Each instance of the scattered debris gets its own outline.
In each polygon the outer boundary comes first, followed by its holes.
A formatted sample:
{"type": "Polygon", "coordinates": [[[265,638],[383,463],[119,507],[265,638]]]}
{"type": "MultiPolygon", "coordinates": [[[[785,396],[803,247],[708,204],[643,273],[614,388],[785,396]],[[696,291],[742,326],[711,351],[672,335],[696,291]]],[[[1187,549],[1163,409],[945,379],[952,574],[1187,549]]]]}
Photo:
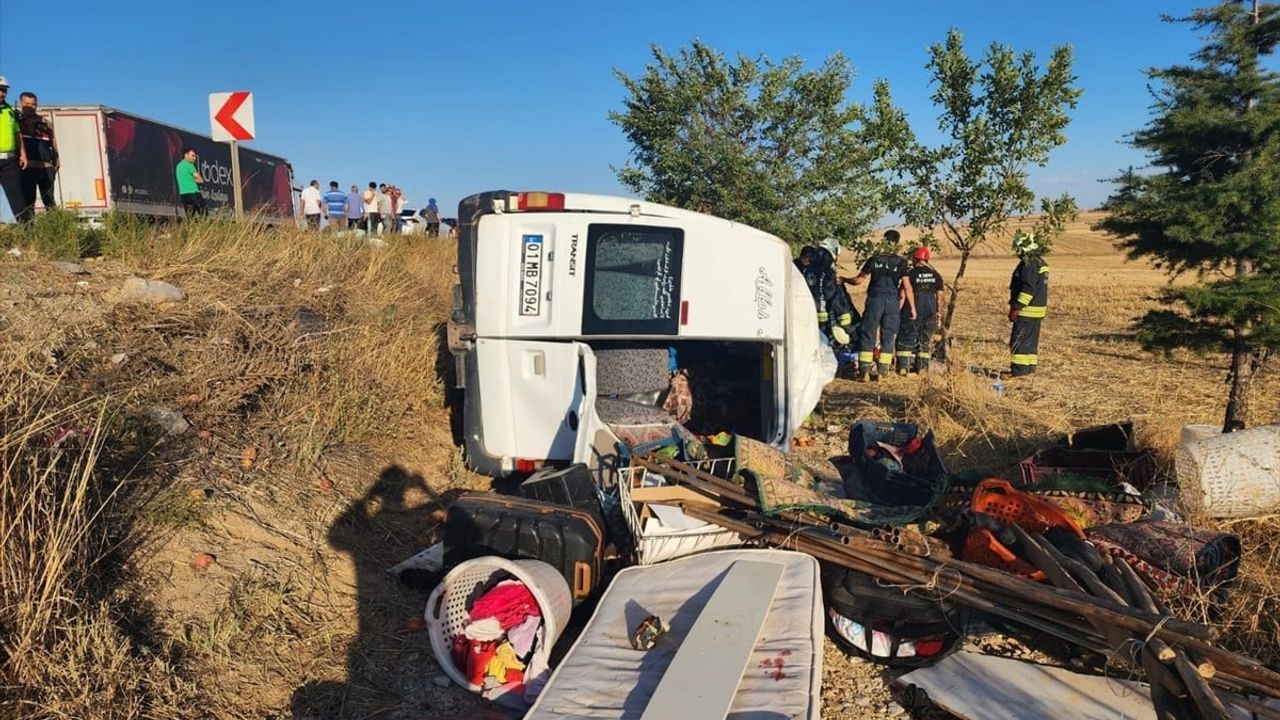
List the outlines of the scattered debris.
{"type": "Polygon", "coordinates": [[[121,289],[121,295],[122,299],[139,302],[156,304],[185,301],[187,297],[185,290],[166,282],[157,280],[149,280],[135,276],[130,276],[125,282],[121,289]]]}
{"type": "Polygon", "coordinates": [[[205,570],[216,563],[216,556],[209,553],[197,553],[192,558],[190,563],[192,568],[196,570],[205,570]]]}
{"type": "Polygon", "coordinates": [[[255,447],[247,447],[241,452],[240,463],[241,468],[246,469],[252,468],[257,458],[258,452],[255,447]]]}
{"type": "Polygon", "coordinates": [[[6,254],[14,258],[20,258],[23,254],[19,248],[15,247],[8,250],[6,254]]]}
{"type": "Polygon", "coordinates": [[[113,354],[110,358],[110,362],[115,365],[119,365],[125,362],[129,358],[128,354],[122,352],[113,354]]]}
{"type": "Polygon", "coordinates": [[[68,274],[77,275],[84,275],[89,273],[88,269],[82,264],[77,262],[61,261],[55,261],[50,264],[57,271],[68,274]]]}
{"type": "Polygon", "coordinates": [[[894,683],[901,686],[915,686],[927,693],[929,700],[963,720],[987,720],[1015,717],[1011,712],[1015,708],[1018,717],[1050,717],[1065,720],[1114,720],[1119,717],[1137,720],[1155,720],[1156,716],[1146,686],[1132,680],[1084,675],[1060,668],[966,651],[961,651],[948,656],[930,667],[913,671],[898,678],[894,683]]]}
{"type": "Polygon", "coordinates": [[[334,482],[327,477],[321,477],[318,483],[318,487],[322,493],[327,494],[331,492],[334,488],[334,482]]]}
{"type": "Polygon", "coordinates": [[[181,435],[189,430],[191,426],[182,413],[163,406],[154,406],[148,410],[146,414],[149,419],[169,436],[181,435]]]}
{"type": "Polygon", "coordinates": [[[1256,517],[1276,511],[1280,506],[1280,425],[1267,425],[1225,434],[1218,434],[1180,444],[1176,458],[1176,470],[1180,484],[1184,489],[1200,488],[1200,497],[1192,502],[1212,518],[1241,518],[1256,517]]]}

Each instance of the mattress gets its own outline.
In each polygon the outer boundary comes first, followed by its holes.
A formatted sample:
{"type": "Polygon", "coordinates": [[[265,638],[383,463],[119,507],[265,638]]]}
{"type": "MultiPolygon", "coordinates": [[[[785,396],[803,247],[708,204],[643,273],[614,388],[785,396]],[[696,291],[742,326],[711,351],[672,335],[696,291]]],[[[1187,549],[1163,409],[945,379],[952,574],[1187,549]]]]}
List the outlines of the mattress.
{"type": "Polygon", "coordinates": [[[727,718],[735,720],[819,719],[824,625],[818,563],[813,557],[797,552],[762,549],[734,549],[699,554],[656,565],[629,568],[619,572],[601,598],[591,619],[553,674],[524,720],[616,719],[638,720],[674,655],[729,568],[737,560],[776,562],[785,567],[727,718]],[[648,615],[657,615],[671,628],[650,651],[636,651],[630,645],[630,631],[648,615]]]}

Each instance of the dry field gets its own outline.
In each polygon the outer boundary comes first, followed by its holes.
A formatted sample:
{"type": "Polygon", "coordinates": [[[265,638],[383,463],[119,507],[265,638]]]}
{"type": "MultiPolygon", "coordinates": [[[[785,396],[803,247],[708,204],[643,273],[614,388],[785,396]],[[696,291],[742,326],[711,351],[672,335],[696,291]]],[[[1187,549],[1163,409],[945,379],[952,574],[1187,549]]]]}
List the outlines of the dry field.
{"type": "MultiPolygon", "coordinates": [[[[52,219],[29,231],[0,230],[0,245],[24,247],[22,257],[0,257],[0,718],[483,718],[481,705],[458,688],[440,686],[425,634],[416,625],[426,594],[400,585],[382,569],[432,541],[443,508],[457,492],[489,484],[462,469],[444,400],[449,368],[439,349],[450,283],[451,247],[417,239],[374,250],[330,237],[294,232],[266,233],[210,223],[163,231],[119,222],[86,241],[52,219]],[[132,273],[181,285],[190,295],[185,303],[146,307],[122,301],[118,288],[132,273]],[[168,436],[149,418],[158,407],[181,412],[192,427],[168,436]],[[80,275],[65,274],[49,262],[87,250],[102,254],[80,275]]],[[[1223,356],[1150,356],[1135,346],[1127,328],[1165,278],[1145,266],[1124,263],[1081,221],[1058,242],[1038,376],[1009,383],[1003,399],[966,366],[1001,368],[1006,362],[1005,284],[1014,261],[997,253],[974,259],[954,338],[954,373],[865,385],[835,381],[806,432],[818,442],[802,454],[816,464],[843,452],[845,428],[855,418],[909,418],[936,430],[953,470],[1005,471],[1035,446],[1071,428],[1130,417],[1166,465],[1182,423],[1220,421],[1225,396],[1223,356]]],[[[1280,571],[1279,523],[1234,523],[1249,551],[1245,583],[1224,620],[1228,643],[1280,664],[1275,577],[1280,571]]],[[[848,660],[828,643],[824,697],[827,717],[863,717],[893,712],[879,669],[848,660]]],[[[1254,423],[1280,415],[1280,380],[1272,366],[1255,385],[1254,423]]]]}

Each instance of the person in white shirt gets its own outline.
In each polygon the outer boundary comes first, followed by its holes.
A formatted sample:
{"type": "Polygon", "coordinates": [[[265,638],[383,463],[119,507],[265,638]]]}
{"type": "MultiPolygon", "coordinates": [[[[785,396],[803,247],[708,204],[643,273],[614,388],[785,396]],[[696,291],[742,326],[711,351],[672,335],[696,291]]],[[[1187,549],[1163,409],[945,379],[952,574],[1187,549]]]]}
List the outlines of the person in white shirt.
{"type": "Polygon", "coordinates": [[[368,188],[363,195],[366,227],[366,231],[369,236],[378,235],[379,215],[377,196],[377,183],[372,181],[368,184],[368,188]]]}
{"type": "Polygon", "coordinates": [[[320,223],[324,207],[319,182],[313,179],[308,187],[303,190],[300,196],[304,215],[308,228],[314,230],[320,230],[320,223]]]}

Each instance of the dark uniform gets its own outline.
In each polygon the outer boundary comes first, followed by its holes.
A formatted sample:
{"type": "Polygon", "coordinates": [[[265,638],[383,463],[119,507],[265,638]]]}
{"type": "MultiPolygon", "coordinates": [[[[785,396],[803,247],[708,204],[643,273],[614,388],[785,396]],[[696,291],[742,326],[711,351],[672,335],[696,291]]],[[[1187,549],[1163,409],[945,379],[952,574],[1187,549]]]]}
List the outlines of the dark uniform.
{"type": "Polygon", "coordinates": [[[800,268],[815,302],[818,322],[824,334],[830,339],[832,324],[849,327],[854,323],[855,312],[847,293],[838,281],[833,266],[833,259],[830,253],[822,248],[812,248],[811,260],[800,268]]]}
{"type": "Polygon", "coordinates": [[[944,286],[942,275],[928,264],[912,267],[908,274],[914,292],[917,320],[911,320],[909,307],[903,306],[900,317],[901,331],[897,338],[896,367],[900,370],[914,370],[922,373],[927,371],[930,362],[932,337],[937,328],[938,306],[938,293],[944,286]]]}
{"type": "Polygon", "coordinates": [[[1049,268],[1041,254],[1028,254],[1023,256],[1011,275],[1010,290],[1010,308],[1019,312],[1013,322],[1010,341],[1011,357],[1011,374],[1015,376],[1026,375],[1035,372],[1038,362],[1037,354],[1041,323],[1046,314],[1049,281],[1049,268]]]}
{"type": "Polygon", "coordinates": [[[860,269],[860,274],[866,274],[870,276],[866,303],[858,333],[859,369],[862,373],[870,372],[875,361],[876,334],[879,330],[882,365],[886,365],[894,350],[896,337],[899,327],[899,291],[900,281],[909,271],[908,261],[900,255],[882,254],[869,258],[860,269]]]}

